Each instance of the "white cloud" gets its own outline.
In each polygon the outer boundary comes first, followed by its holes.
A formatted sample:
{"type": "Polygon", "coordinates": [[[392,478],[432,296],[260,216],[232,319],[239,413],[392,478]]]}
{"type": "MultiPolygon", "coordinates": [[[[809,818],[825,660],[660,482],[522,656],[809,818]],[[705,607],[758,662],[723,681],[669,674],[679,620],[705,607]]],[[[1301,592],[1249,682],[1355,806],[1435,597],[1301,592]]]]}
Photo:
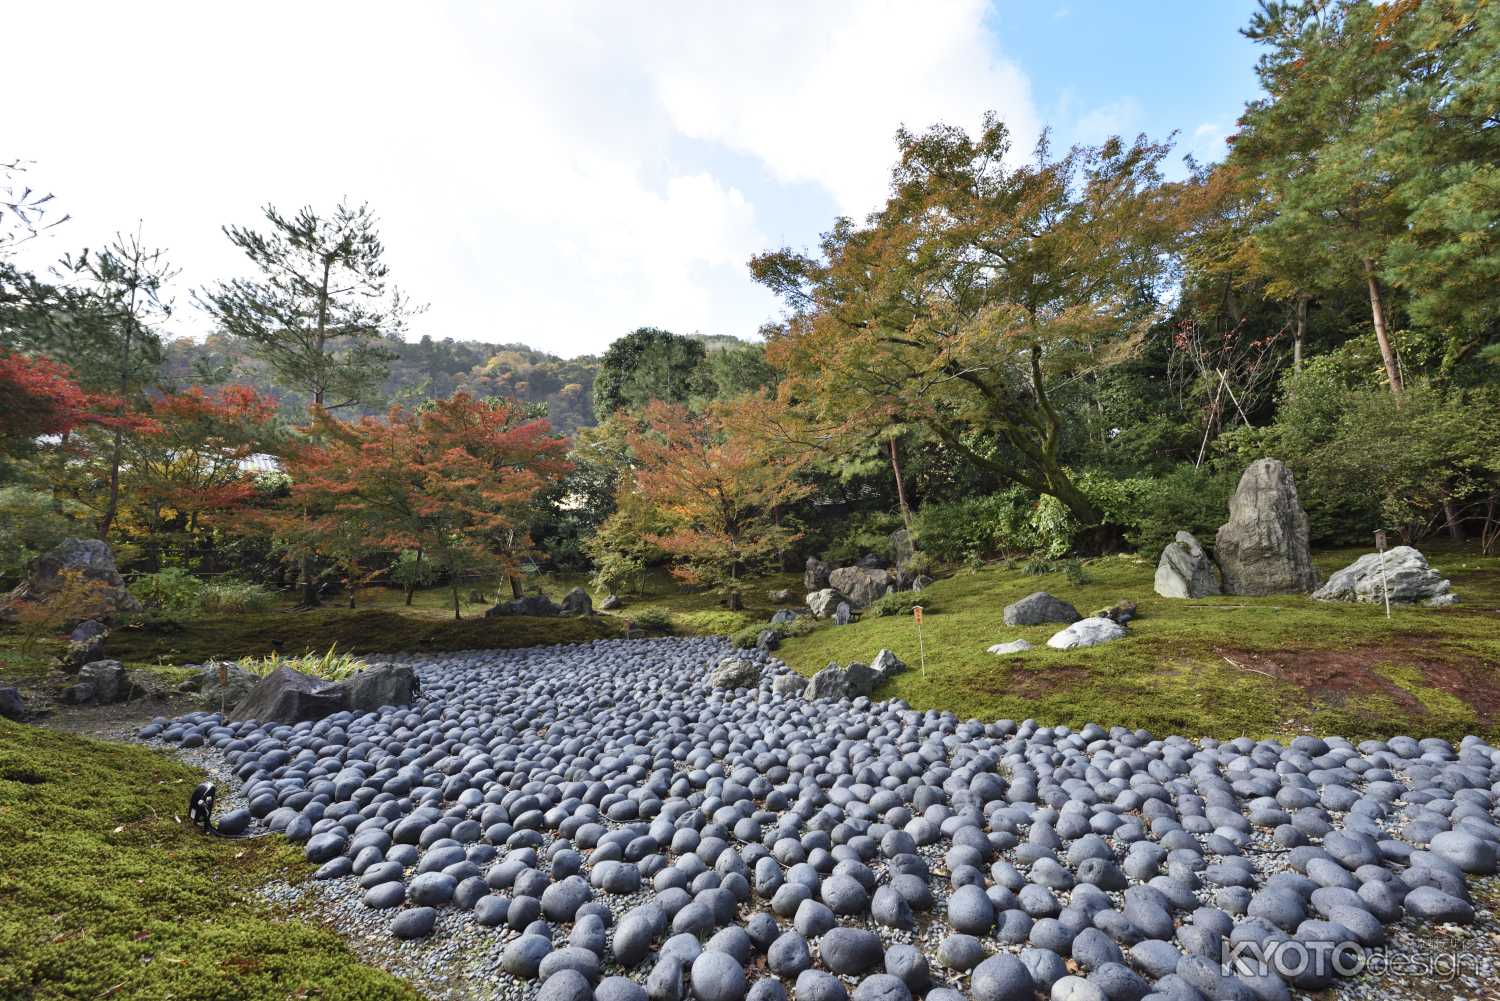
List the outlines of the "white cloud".
{"type": "Polygon", "coordinates": [[[986,108],[999,109],[1029,143],[1037,125],[1025,76],[998,55],[977,0],[913,7],[901,4],[622,5],[600,2],[537,6],[294,3],[134,5],[53,1],[10,12],[9,35],[30,43],[10,46],[0,76],[7,93],[29,95],[28,111],[9,120],[1,156],[37,160],[32,179],[55,193],[74,218],[32,255],[95,242],[142,219],[146,238],[167,247],[182,268],[180,330],[201,329],[205,320],[186,304],[188,288],[237,272],[242,265],[218,229],[223,223],[254,223],[262,203],[329,205],[341,196],[370,201],[381,217],[393,274],[414,297],[432,304],[415,333],[525,342],[564,354],[595,351],[638,324],[749,335],[776,306],[750,282],[743,262],[775,241],[810,242],[836,211],[861,214],[879,204],[893,157],[892,134],[902,122],[920,128],[940,119],[972,127],[986,108]],[[816,185],[827,208],[788,227],[787,206],[808,204],[800,185],[816,185]]]}
{"type": "Polygon", "coordinates": [[[1140,130],[1144,115],[1140,101],[1133,97],[1125,96],[1086,111],[1072,124],[1071,129],[1076,142],[1096,144],[1112,136],[1120,136],[1127,139],[1133,138],[1140,130]]]}

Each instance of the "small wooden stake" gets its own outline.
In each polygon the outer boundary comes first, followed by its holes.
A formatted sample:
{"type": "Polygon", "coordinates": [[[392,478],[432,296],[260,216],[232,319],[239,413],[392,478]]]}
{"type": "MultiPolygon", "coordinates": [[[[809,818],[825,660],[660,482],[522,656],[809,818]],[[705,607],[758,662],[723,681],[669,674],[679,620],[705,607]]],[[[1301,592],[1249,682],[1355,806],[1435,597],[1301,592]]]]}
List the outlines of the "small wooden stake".
{"type": "Polygon", "coordinates": [[[1386,617],[1391,618],[1389,588],[1384,558],[1386,539],[1386,534],[1384,530],[1377,530],[1374,534],[1379,558],[1382,580],[1382,587],[1386,617]]]}
{"type": "Polygon", "coordinates": [[[925,681],[926,676],[925,661],[925,646],[922,633],[923,607],[919,605],[913,607],[913,613],[918,635],[919,643],[919,653],[922,673],[925,681]]]}

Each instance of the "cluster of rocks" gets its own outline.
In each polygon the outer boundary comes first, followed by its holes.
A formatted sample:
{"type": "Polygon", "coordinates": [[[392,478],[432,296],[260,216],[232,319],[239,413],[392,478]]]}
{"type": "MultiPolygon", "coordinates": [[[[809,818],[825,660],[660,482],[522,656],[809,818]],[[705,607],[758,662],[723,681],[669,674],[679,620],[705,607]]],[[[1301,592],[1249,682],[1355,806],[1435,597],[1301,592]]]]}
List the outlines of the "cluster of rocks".
{"type": "Polygon", "coordinates": [[[78,705],[92,704],[105,705],[126,701],[140,693],[138,686],[133,682],[123,664],[117,660],[104,659],[85,664],[77,670],[77,680],[62,689],[60,694],[61,702],[78,705]]]}
{"type": "Polygon", "coordinates": [[[243,784],[244,807],[219,819],[231,831],[265,826],[302,845],[318,879],[341,881],[401,939],[432,934],[441,910],[495,931],[499,969],[541,985],[544,1001],[786,1001],[911,1001],[1032,1001],[1039,991],[1059,1001],[1226,998],[1277,1001],[1331,984],[1349,956],[1382,943],[1392,922],[1469,922],[1476,915],[1467,876],[1495,872],[1500,752],[1481,740],[1273,741],[1161,738],[1143,731],[968,720],[865,697],[794,699],[780,684],[790,671],[760,650],[737,653],[715,638],[681,638],[406,658],[422,679],[422,702],[286,725],[200,713],[151,723],[141,736],[214,749],[243,784]],[[1245,944],[1297,953],[1302,964],[1221,966],[1225,950],[1245,944]],[[711,688],[704,677],[729,657],[741,687],[711,688]]]}
{"type": "MultiPolygon", "coordinates": [[[[1087,617],[1082,616],[1073,605],[1040,590],[1006,606],[1002,615],[1005,625],[1015,627],[1059,623],[1065,626],[1047,640],[1047,647],[1063,650],[1092,646],[1123,638],[1126,634],[1125,624],[1135,617],[1135,602],[1123,600],[1110,608],[1100,610],[1087,617]]],[[[994,644],[987,649],[989,653],[997,655],[1014,655],[1033,649],[1033,644],[1023,638],[994,644]]]]}
{"type": "Polygon", "coordinates": [[[907,670],[907,665],[888,649],[881,649],[871,663],[852,662],[845,667],[833,662],[806,681],[796,674],[782,674],[772,681],[772,691],[782,695],[795,695],[799,693],[807,700],[828,699],[851,699],[871,696],[878,685],[896,674],[907,670]]]}
{"type": "Polygon", "coordinates": [[[1333,575],[1321,589],[1311,561],[1307,517],[1299,502],[1291,471],[1279,460],[1266,458],[1247,467],[1229,504],[1229,520],[1218,529],[1212,558],[1193,534],[1180,530],[1160,555],[1154,583],[1157,594],[1171,598],[1198,598],[1220,594],[1257,595],[1308,593],[1319,600],[1369,602],[1403,603],[1442,607],[1457,602],[1449,581],[1433,570],[1420,552],[1408,545],[1365,555],[1333,575]]]}
{"type": "Polygon", "coordinates": [[[140,612],[143,606],[129,593],[118,570],[110,547],[103,540],[67,538],[52,550],[37,559],[30,568],[27,576],[0,604],[0,621],[13,621],[20,606],[28,603],[49,600],[64,588],[68,573],[75,574],[83,581],[96,583],[89,608],[83,610],[78,619],[91,618],[106,621],[122,614],[140,612]]]}
{"type": "Polygon", "coordinates": [[[932,578],[907,569],[913,550],[909,535],[902,529],[892,534],[890,542],[891,549],[896,555],[894,562],[874,553],[867,554],[854,565],[836,568],[818,558],[808,558],[803,581],[806,605],[817,619],[835,618],[846,624],[854,614],[887,594],[907,590],[921,590],[932,583],[932,578]]]}
{"type": "MultiPolygon", "coordinates": [[[[582,587],[574,587],[563,596],[560,604],[541,594],[528,595],[512,600],[498,603],[485,611],[485,618],[508,616],[552,617],[563,616],[588,616],[593,614],[592,598],[582,587]]],[[[621,607],[618,597],[611,595],[601,605],[601,609],[610,610],[621,607]]]]}

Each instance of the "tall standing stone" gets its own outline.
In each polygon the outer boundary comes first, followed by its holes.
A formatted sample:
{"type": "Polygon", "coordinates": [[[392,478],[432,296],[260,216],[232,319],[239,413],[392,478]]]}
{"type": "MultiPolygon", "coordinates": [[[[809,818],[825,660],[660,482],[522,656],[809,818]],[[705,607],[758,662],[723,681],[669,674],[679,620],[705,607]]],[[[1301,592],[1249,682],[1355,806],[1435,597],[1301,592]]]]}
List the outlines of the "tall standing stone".
{"type": "Polygon", "coordinates": [[[1280,460],[1267,458],[1253,462],[1246,469],[1229,504],[1230,520],[1218,529],[1215,548],[1226,594],[1261,595],[1311,592],[1319,583],[1310,558],[1307,517],[1299,503],[1292,473],[1280,460]]]}

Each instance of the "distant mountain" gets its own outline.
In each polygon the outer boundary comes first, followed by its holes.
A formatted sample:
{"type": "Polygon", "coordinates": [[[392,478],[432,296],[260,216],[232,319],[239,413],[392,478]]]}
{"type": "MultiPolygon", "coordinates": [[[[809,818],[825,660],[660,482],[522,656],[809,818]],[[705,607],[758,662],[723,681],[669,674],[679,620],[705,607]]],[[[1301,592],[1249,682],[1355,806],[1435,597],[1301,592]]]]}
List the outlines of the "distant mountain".
{"type": "MultiPolygon", "coordinates": [[[[594,423],[591,394],[598,359],[590,355],[568,360],[519,344],[497,345],[485,342],[425,337],[413,342],[388,339],[385,346],[396,355],[380,399],[367,402],[353,413],[382,414],[391,403],[414,404],[426,399],[447,397],[462,389],[476,396],[514,397],[526,403],[544,405],[553,427],[568,433],[594,423]]],[[[267,365],[251,356],[241,344],[221,334],[212,334],[200,342],[185,338],[168,342],[162,377],[168,385],[244,383],[280,401],[287,416],[301,415],[309,402],[305,395],[277,386],[267,365]]]]}

